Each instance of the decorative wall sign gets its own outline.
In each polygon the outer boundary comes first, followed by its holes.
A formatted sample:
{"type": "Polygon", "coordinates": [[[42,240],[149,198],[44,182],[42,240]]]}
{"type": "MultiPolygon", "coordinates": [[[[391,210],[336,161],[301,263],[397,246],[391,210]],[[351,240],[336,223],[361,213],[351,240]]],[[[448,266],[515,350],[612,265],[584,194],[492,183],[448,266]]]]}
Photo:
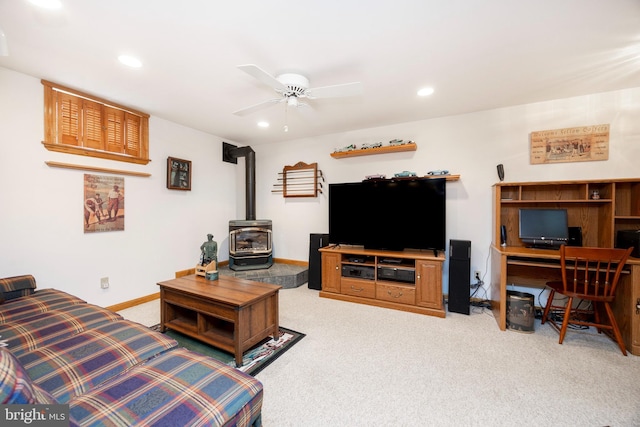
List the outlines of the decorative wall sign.
{"type": "Polygon", "coordinates": [[[598,125],[532,132],[531,138],[530,164],[536,164],[608,160],[609,148],[609,124],[598,125]]]}
{"type": "Polygon", "coordinates": [[[124,177],[119,177],[84,174],[84,233],[108,231],[124,230],[124,177]]]}
{"type": "Polygon", "coordinates": [[[170,189],[191,191],[191,161],[171,157],[167,157],[167,188],[170,189]]]}

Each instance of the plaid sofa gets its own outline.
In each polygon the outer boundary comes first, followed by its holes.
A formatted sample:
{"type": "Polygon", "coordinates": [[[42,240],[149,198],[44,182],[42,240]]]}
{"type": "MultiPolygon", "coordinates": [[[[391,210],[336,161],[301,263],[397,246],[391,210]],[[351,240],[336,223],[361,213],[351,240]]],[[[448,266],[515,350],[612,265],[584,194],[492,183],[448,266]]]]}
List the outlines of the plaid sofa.
{"type": "Polygon", "coordinates": [[[134,322],[129,321],[116,314],[61,291],[53,289],[36,290],[36,281],[31,275],[0,279],[0,351],[0,403],[7,404],[61,403],[70,405],[70,425],[77,426],[188,426],[261,426],[262,384],[256,379],[217,360],[177,347],[177,342],[134,322]]]}

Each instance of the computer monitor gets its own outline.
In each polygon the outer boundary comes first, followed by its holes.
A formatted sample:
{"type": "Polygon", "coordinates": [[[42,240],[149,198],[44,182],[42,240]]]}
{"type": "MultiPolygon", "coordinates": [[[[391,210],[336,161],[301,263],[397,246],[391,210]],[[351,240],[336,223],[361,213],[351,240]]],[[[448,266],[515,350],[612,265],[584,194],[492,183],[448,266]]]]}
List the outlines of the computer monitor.
{"type": "Polygon", "coordinates": [[[567,209],[535,209],[523,208],[519,210],[519,237],[524,244],[529,247],[539,248],[556,249],[568,242],[569,237],[567,213],[567,209]]]}

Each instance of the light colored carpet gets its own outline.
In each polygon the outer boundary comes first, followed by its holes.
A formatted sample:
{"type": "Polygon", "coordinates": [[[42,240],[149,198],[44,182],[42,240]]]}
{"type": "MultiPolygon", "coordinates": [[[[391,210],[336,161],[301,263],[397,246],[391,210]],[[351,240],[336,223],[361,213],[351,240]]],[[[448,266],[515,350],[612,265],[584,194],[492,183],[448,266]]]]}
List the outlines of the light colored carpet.
{"type": "MultiPolygon", "coordinates": [[[[563,345],[558,344],[558,334],[548,325],[535,324],[535,333],[529,334],[499,330],[492,313],[476,312],[469,316],[449,312],[445,319],[320,298],[317,292],[304,286],[280,291],[280,324],[307,334],[304,339],[257,376],[264,384],[263,422],[265,427],[279,426],[504,426],[527,425],[562,426],[640,426],[640,356],[622,356],[616,344],[605,337],[569,331],[563,345]]],[[[127,318],[149,325],[159,323],[159,303],[155,301],[120,312],[127,318]]]]}

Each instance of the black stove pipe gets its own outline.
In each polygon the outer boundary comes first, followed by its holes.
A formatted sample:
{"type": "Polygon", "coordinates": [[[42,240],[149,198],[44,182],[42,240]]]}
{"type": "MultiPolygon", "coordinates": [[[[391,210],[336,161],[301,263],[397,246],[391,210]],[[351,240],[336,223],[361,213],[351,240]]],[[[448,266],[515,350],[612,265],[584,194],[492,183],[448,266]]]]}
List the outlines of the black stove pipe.
{"type": "Polygon", "coordinates": [[[256,220],[255,197],[256,191],[255,184],[256,180],[255,173],[255,152],[251,147],[247,146],[239,148],[223,141],[223,161],[237,164],[237,157],[245,157],[245,188],[246,186],[245,198],[246,220],[256,220]]]}

